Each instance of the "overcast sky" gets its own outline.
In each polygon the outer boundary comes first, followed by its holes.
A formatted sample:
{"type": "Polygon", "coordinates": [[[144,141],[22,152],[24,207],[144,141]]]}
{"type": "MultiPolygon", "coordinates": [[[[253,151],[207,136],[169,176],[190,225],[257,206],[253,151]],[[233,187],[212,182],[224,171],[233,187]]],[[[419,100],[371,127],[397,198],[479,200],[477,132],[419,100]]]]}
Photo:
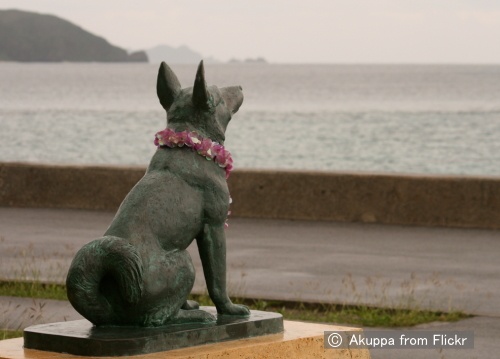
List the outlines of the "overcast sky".
{"type": "Polygon", "coordinates": [[[52,14],[66,19],[97,35],[104,37],[113,44],[130,50],[145,49],[161,44],[176,46],[184,44],[206,56],[213,56],[221,60],[262,56],[272,62],[285,63],[500,63],[500,0],[244,0],[81,0],[0,0],[0,9],[14,8],[52,14]]]}

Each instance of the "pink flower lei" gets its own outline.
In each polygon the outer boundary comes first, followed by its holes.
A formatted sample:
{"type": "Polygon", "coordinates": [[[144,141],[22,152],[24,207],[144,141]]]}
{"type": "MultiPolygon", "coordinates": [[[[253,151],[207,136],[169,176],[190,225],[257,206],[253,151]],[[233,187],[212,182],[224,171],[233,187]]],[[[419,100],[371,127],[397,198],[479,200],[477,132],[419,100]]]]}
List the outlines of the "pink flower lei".
{"type": "MultiPolygon", "coordinates": [[[[233,161],[230,152],[222,145],[209,139],[204,138],[200,136],[195,132],[181,131],[183,132],[177,132],[169,128],[156,133],[154,143],[158,147],[168,147],[170,148],[187,146],[195,151],[200,155],[204,157],[208,160],[212,160],[221,167],[225,169],[226,179],[228,178],[233,168],[233,161]]],[[[225,227],[229,226],[226,218],[225,227]]],[[[229,204],[232,204],[232,199],[230,197],[229,204]]],[[[231,212],[229,211],[227,215],[229,216],[231,212]]]]}
{"type": "Polygon", "coordinates": [[[233,168],[233,161],[230,152],[222,145],[209,139],[201,137],[195,132],[181,131],[183,132],[177,132],[167,127],[165,130],[160,131],[155,134],[154,144],[159,147],[168,147],[172,148],[177,147],[182,147],[185,145],[189,147],[208,160],[212,160],[222,168],[224,168],[226,173],[226,179],[228,178],[233,168]]]}

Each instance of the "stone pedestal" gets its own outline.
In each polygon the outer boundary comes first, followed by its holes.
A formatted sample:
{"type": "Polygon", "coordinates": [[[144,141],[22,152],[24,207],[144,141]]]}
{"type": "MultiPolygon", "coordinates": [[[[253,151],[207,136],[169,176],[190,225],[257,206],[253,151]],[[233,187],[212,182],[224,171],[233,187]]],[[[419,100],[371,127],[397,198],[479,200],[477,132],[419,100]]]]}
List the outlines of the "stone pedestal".
{"type": "Polygon", "coordinates": [[[37,325],[29,327],[24,330],[24,348],[86,356],[104,357],[109,356],[120,356],[125,357],[158,352],[163,352],[187,347],[191,347],[260,336],[280,333],[284,332],[282,315],[278,313],[252,310],[249,317],[241,317],[218,315],[215,307],[200,307],[218,319],[214,323],[200,323],[180,324],[157,327],[96,327],[87,320],[81,320],[37,325]]]}
{"type": "MultiPolygon", "coordinates": [[[[225,359],[237,358],[274,359],[315,359],[319,358],[330,359],[370,359],[370,352],[365,349],[324,349],[323,339],[325,331],[347,331],[358,330],[354,328],[344,327],[311,323],[284,321],[285,329],[284,333],[230,341],[149,354],[133,356],[134,359],[225,359]]],[[[23,349],[23,338],[0,341],[0,359],[93,359],[98,358],[102,359],[110,357],[75,356],[70,354],[58,353],[29,349],[23,349]]]]}
{"type": "MultiPolygon", "coordinates": [[[[219,359],[244,358],[267,359],[311,359],[315,358],[336,359],[370,359],[369,350],[354,349],[350,350],[344,349],[324,349],[323,339],[325,331],[351,331],[356,329],[352,328],[310,323],[284,321],[284,333],[224,342],[149,354],[133,356],[134,359],[158,359],[162,358],[183,359],[219,359]]],[[[29,349],[23,349],[23,338],[0,341],[0,359],[88,359],[97,357],[81,356],[29,349]]]]}

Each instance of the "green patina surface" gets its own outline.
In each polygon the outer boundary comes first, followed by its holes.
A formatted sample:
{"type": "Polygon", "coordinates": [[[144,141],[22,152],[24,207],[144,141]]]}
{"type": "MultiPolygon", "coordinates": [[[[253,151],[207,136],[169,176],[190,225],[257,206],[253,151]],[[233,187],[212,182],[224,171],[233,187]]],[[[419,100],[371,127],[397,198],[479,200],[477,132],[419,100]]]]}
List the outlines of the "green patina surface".
{"type": "MultiPolygon", "coordinates": [[[[150,327],[193,322],[210,323],[216,320],[212,314],[198,309],[197,303],[187,300],[194,282],[195,272],[187,247],[196,240],[210,297],[221,315],[245,317],[251,314],[246,306],[234,304],[228,297],[226,286],[226,250],[224,227],[230,203],[225,170],[212,161],[208,161],[190,148],[184,146],[175,148],[161,147],[156,151],[144,176],[126,196],[108,229],[102,237],[87,244],[77,253],[70,267],[66,282],[68,298],[77,311],[94,324],[100,326],[133,326],[150,327]]],[[[240,86],[220,88],[206,85],[203,63],[198,67],[193,87],[182,89],[176,75],[166,64],[162,63],[157,76],[157,94],[161,104],[167,112],[167,127],[173,130],[195,132],[202,137],[223,144],[227,125],[242,103],[243,95],[240,86]]]]}

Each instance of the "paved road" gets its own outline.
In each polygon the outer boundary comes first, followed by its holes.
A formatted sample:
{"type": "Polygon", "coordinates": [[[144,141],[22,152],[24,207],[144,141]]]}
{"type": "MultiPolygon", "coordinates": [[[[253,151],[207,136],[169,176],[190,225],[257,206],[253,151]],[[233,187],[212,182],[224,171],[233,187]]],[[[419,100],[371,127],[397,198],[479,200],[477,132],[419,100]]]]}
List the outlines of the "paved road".
{"type": "MultiPolygon", "coordinates": [[[[452,325],[464,325],[469,329],[474,329],[482,335],[478,340],[484,352],[463,351],[450,357],[480,357],[493,350],[500,352],[500,346],[494,342],[484,348],[489,339],[500,338],[500,262],[497,257],[500,252],[500,231],[409,227],[321,222],[260,220],[232,218],[226,232],[228,245],[229,288],[233,295],[272,299],[280,299],[388,306],[396,305],[441,310],[456,309],[482,316],[452,325]]],[[[0,277],[63,281],[72,256],[85,243],[102,235],[113,217],[113,213],[92,211],[0,208],[0,277]]],[[[190,249],[197,271],[194,292],[205,292],[203,276],[195,244],[190,249]]],[[[397,358],[397,353],[374,351],[372,357],[397,358]]]]}
{"type": "MultiPolygon", "coordinates": [[[[354,304],[361,303],[386,306],[400,305],[443,310],[458,309],[472,314],[500,316],[500,259],[500,231],[451,229],[315,222],[240,219],[232,218],[227,232],[229,289],[233,294],[259,298],[333,302],[354,304]]],[[[62,281],[75,251],[85,243],[102,235],[113,217],[113,213],[71,210],[23,209],[0,208],[0,277],[9,278],[36,277],[43,280],[62,281]]],[[[195,292],[204,292],[205,286],[196,246],[195,242],[190,249],[197,271],[195,292]]]]}

